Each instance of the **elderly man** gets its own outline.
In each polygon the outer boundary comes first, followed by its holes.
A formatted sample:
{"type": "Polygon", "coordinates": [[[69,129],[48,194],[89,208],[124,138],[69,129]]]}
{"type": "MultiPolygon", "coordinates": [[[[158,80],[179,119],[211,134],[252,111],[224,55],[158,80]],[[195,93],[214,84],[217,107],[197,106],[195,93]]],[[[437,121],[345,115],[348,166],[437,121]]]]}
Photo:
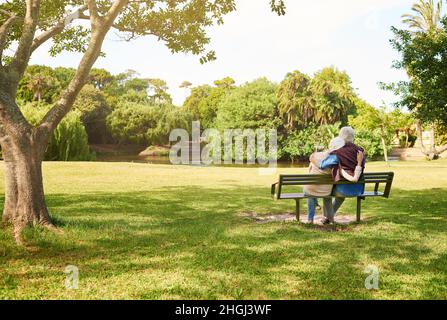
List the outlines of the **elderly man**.
{"type": "MultiPolygon", "coordinates": [[[[341,179],[343,170],[352,176],[362,174],[364,170],[365,164],[364,150],[354,144],[355,132],[351,127],[345,127],[340,130],[339,137],[345,141],[345,146],[330,153],[330,154],[327,158],[318,161],[314,158],[310,160],[320,169],[323,170],[331,169],[334,182],[337,182],[341,179]]],[[[324,208],[325,219],[323,223],[326,224],[333,223],[336,213],[345,200],[346,197],[352,197],[361,195],[364,191],[364,184],[342,184],[340,185],[336,185],[333,192],[335,198],[333,203],[325,203],[324,208]]]]}

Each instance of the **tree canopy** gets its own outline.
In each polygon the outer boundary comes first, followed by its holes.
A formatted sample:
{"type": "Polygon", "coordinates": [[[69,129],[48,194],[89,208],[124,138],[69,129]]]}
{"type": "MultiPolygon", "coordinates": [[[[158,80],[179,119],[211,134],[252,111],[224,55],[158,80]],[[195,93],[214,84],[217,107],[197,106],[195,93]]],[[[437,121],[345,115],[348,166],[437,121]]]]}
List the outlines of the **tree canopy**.
{"type": "Polygon", "coordinates": [[[351,85],[350,77],[344,72],[332,67],[328,67],[321,70],[312,77],[297,71],[287,74],[284,80],[280,83],[277,93],[279,110],[283,116],[287,117],[287,127],[290,132],[305,125],[310,122],[314,122],[320,124],[332,124],[339,121],[343,123],[347,123],[347,116],[355,112],[355,103],[356,95],[351,85]]]}

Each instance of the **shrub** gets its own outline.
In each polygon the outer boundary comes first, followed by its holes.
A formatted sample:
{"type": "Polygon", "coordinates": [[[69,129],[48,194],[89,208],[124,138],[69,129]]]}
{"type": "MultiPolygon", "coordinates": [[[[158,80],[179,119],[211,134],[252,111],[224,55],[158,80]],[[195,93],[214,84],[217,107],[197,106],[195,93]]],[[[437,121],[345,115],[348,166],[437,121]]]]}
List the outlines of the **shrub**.
{"type": "MultiPolygon", "coordinates": [[[[82,123],[80,118],[81,116],[79,111],[73,110],[67,115],[56,128],[50,139],[49,144],[45,152],[44,160],[61,161],[87,161],[94,160],[95,156],[90,150],[88,143],[87,134],[85,128],[82,123]]],[[[50,107],[49,105],[39,105],[35,103],[29,103],[21,107],[22,112],[27,120],[32,124],[35,125],[41,120],[50,107]]]]}
{"type": "Polygon", "coordinates": [[[264,78],[261,78],[234,89],[228,93],[218,107],[216,123],[217,127],[221,130],[233,128],[248,129],[264,128],[268,129],[273,128],[278,128],[282,123],[277,106],[277,101],[276,94],[277,86],[273,83],[264,78]]]}
{"type": "Polygon", "coordinates": [[[120,143],[155,144],[167,144],[169,141],[169,135],[172,129],[178,128],[187,129],[189,125],[190,114],[185,109],[166,104],[148,104],[132,102],[120,103],[107,118],[107,126],[113,137],[120,143]]]}
{"type": "Polygon", "coordinates": [[[147,144],[147,130],[150,128],[156,127],[158,118],[158,114],[154,108],[147,105],[134,102],[128,102],[126,103],[120,103],[107,118],[107,126],[112,136],[119,144],[126,143],[147,144]]]}
{"type": "Polygon", "coordinates": [[[79,110],[81,115],[81,120],[84,125],[88,135],[88,139],[90,143],[103,143],[107,141],[106,119],[111,110],[103,93],[92,85],[86,85],[81,91],[76,100],[74,107],[75,110],[79,110]]]}
{"type": "MultiPolygon", "coordinates": [[[[380,129],[372,130],[358,129],[360,130],[356,130],[355,143],[360,146],[364,148],[367,154],[368,158],[376,158],[384,155],[381,139],[381,134],[380,129]]],[[[386,139],[386,143],[388,151],[390,153],[392,148],[391,143],[391,135],[387,135],[386,139]]]]}
{"type": "Polygon", "coordinates": [[[328,147],[330,140],[337,136],[340,125],[338,122],[338,124],[321,126],[311,125],[303,129],[295,131],[285,138],[282,144],[282,155],[293,161],[296,159],[304,159],[308,157],[319,148],[323,148],[324,149],[328,147]]]}

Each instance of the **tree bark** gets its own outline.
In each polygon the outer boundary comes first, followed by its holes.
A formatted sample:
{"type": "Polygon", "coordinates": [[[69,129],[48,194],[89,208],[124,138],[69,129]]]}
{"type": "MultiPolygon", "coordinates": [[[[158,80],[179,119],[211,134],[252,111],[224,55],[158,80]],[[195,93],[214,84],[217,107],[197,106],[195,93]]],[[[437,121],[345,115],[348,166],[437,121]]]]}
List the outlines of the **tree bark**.
{"type": "Polygon", "coordinates": [[[45,148],[43,142],[38,140],[34,134],[30,134],[16,139],[10,137],[4,138],[1,144],[5,163],[5,202],[2,221],[13,225],[15,238],[18,244],[23,242],[21,236],[22,230],[28,225],[38,226],[39,225],[50,229],[55,227],[51,222],[48,210],[45,202],[42,175],[42,161],[45,148]]]}
{"type": "MultiPolygon", "coordinates": [[[[37,127],[32,127],[24,117],[17,105],[15,98],[18,84],[27,66],[32,51],[56,33],[64,29],[59,27],[50,30],[48,34],[44,33],[40,38],[34,39],[39,12],[39,0],[26,0],[27,9],[22,30],[22,34],[18,42],[17,49],[11,63],[7,67],[0,65],[0,142],[5,163],[5,182],[6,186],[4,211],[2,218],[3,222],[10,223],[14,226],[14,235],[18,244],[23,244],[21,233],[26,225],[40,225],[54,230],[45,201],[42,177],[42,163],[44,152],[52,133],[62,119],[72,107],[77,95],[83,86],[92,67],[99,55],[105,37],[117,16],[129,0],[115,0],[106,15],[100,16],[96,14],[97,10],[95,0],[86,0],[91,16],[92,35],[89,46],[82,59],[74,77],[56,104],[46,115],[37,127]]],[[[0,46],[4,39],[2,35],[7,31],[0,30],[0,46]]],[[[86,9],[83,5],[78,13],[86,9]]]]}
{"type": "Polygon", "coordinates": [[[416,121],[416,129],[419,142],[420,146],[421,152],[428,157],[429,155],[429,153],[426,148],[423,141],[423,131],[421,122],[418,118],[416,121]]]}
{"type": "Polygon", "coordinates": [[[388,165],[388,153],[386,144],[385,135],[384,125],[382,123],[381,128],[381,141],[384,154],[384,159],[387,165],[388,165]]]}

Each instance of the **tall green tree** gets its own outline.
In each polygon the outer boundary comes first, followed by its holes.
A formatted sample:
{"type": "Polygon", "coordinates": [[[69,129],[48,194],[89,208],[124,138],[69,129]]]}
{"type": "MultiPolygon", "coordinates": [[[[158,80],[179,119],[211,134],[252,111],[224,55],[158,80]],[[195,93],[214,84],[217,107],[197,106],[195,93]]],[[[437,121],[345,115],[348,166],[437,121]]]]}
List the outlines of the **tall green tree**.
{"type": "Polygon", "coordinates": [[[223,100],[220,104],[217,113],[216,124],[217,128],[221,130],[235,128],[241,129],[274,128],[280,127],[282,123],[278,110],[276,93],[277,91],[277,85],[264,78],[261,78],[245,84],[231,91],[223,100]]]}
{"type": "Polygon", "coordinates": [[[104,69],[91,68],[93,69],[90,72],[89,78],[89,82],[96,88],[100,90],[104,90],[109,86],[115,81],[115,77],[108,71],[104,69]]]}
{"type": "MultiPolygon", "coordinates": [[[[128,41],[141,36],[154,36],[161,41],[173,52],[188,52],[201,56],[201,62],[206,62],[215,58],[215,53],[206,49],[210,41],[205,30],[210,26],[223,23],[223,17],[236,9],[235,0],[180,0],[176,1],[154,0],[54,0],[20,0],[0,4],[0,143],[6,163],[6,188],[3,221],[14,225],[14,234],[17,242],[21,243],[21,232],[26,225],[39,225],[54,229],[45,201],[43,188],[41,164],[45,150],[55,128],[72,108],[78,94],[85,83],[94,64],[100,55],[103,42],[107,34],[112,28],[122,33],[128,41]],[[16,103],[17,89],[32,55],[38,48],[51,39],[53,43],[48,53],[55,55],[64,51],[82,52],[82,57],[74,75],[54,105],[37,125],[33,126],[25,118],[16,103]],[[71,24],[75,20],[85,20],[85,24],[71,24]],[[11,57],[4,55],[10,48],[13,52],[11,57]]],[[[284,14],[284,0],[270,0],[272,10],[280,14],[284,14]]]]}
{"type": "Polygon", "coordinates": [[[191,89],[191,93],[186,99],[184,102],[183,107],[184,108],[191,114],[194,121],[196,121],[200,120],[200,111],[199,106],[202,100],[203,101],[209,95],[212,88],[210,85],[200,85],[202,86],[198,86],[191,89]]]}
{"type": "Polygon", "coordinates": [[[286,127],[289,131],[293,131],[297,126],[302,125],[314,120],[315,112],[315,100],[310,86],[311,82],[311,78],[308,76],[298,71],[293,71],[295,72],[288,73],[285,78],[280,84],[278,88],[277,95],[279,111],[286,121],[286,127]]]}
{"type": "Polygon", "coordinates": [[[38,101],[48,103],[52,103],[54,97],[60,89],[59,83],[51,67],[36,65],[28,67],[24,75],[19,84],[16,94],[17,98],[25,102],[38,101]]]}
{"type": "Polygon", "coordinates": [[[235,87],[235,81],[230,77],[226,77],[222,79],[214,81],[215,86],[210,89],[207,95],[203,97],[199,103],[198,108],[200,115],[201,126],[204,128],[211,128],[215,127],[216,123],[215,123],[218,111],[220,106],[222,102],[225,98],[235,87]]]}
{"type": "Polygon", "coordinates": [[[149,97],[156,103],[166,103],[170,104],[172,103],[172,99],[168,92],[168,88],[169,89],[165,80],[153,78],[149,78],[151,79],[144,79],[147,81],[148,85],[148,89],[150,92],[149,97]]]}
{"type": "Polygon", "coordinates": [[[348,115],[354,113],[355,109],[355,101],[356,95],[352,87],[350,78],[346,72],[340,71],[333,67],[328,67],[316,73],[313,79],[312,78],[311,88],[315,102],[314,121],[320,124],[332,124],[341,121],[344,125],[347,121],[348,115]]]}
{"type": "Polygon", "coordinates": [[[435,138],[435,127],[447,127],[447,93],[445,89],[447,85],[447,57],[445,53],[447,46],[447,18],[442,15],[442,8],[440,4],[432,1],[422,1],[413,9],[415,13],[411,19],[407,16],[405,20],[411,30],[392,28],[395,37],[391,40],[392,45],[400,54],[400,60],[395,62],[394,67],[405,70],[410,80],[387,86],[401,97],[398,105],[410,109],[417,120],[418,134],[422,152],[432,159],[436,157],[447,149],[447,145],[436,147],[435,138]],[[422,136],[422,125],[430,125],[432,141],[429,148],[424,147],[422,136]]]}

